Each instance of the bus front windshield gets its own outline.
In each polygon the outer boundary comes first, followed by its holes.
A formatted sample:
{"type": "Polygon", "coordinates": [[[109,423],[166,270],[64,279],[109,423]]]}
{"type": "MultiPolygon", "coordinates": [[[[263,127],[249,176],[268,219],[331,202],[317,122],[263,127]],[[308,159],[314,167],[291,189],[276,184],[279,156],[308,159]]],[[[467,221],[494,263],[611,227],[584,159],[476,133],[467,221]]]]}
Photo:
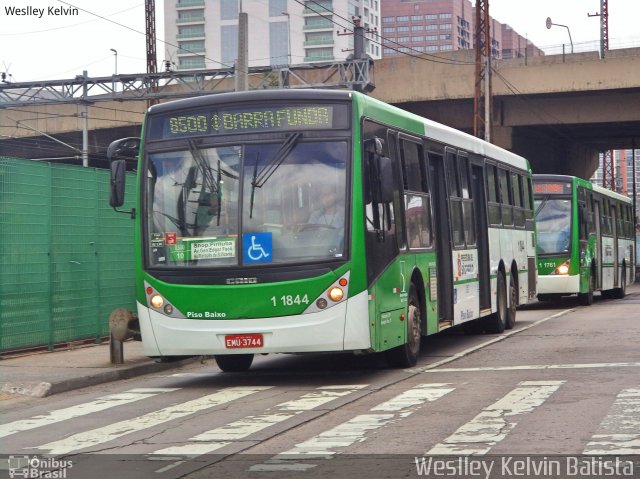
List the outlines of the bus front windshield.
{"type": "Polygon", "coordinates": [[[146,196],[146,224],[149,266],[159,268],[246,266],[335,260],[344,256],[345,221],[347,209],[346,194],[347,141],[324,141],[302,142],[299,134],[293,134],[285,142],[275,143],[198,147],[191,141],[188,149],[148,154],[146,196]]]}
{"type": "Polygon", "coordinates": [[[570,252],[571,212],[571,200],[558,198],[546,197],[541,199],[535,198],[537,235],[537,250],[539,254],[566,254],[570,252]]]}

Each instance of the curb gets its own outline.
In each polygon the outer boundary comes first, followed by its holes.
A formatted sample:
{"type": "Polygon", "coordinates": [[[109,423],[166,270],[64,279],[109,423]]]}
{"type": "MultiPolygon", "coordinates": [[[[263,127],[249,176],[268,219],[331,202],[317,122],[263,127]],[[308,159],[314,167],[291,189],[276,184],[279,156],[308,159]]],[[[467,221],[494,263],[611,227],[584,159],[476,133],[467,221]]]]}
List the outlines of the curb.
{"type": "Polygon", "coordinates": [[[124,368],[105,371],[92,375],[61,380],[56,382],[4,382],[0,388],[1,392],[41,398],[60,393],[115,381],[118,380],[128,379],[146,374],[165,371],[171,369],[175,369],[196,362],[198,359],[190,358],[172,362],[153,362],[124,368]]]}

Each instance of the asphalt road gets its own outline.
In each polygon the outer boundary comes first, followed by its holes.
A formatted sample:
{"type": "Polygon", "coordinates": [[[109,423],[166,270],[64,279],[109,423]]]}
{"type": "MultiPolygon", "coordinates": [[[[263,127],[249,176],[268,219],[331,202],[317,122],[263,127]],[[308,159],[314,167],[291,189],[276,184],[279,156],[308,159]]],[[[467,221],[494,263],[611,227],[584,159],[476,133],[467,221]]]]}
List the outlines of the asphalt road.
{"type": "Polygon", "coordinates": [[[327,355],[282,355],[259,357],[248,374],[221,374],[213,361],[184,368],[46,397],[1,403],[0,451],[15,456],[3,467],[16,466],[64,477],[171,478],[247,477],[251,478],[392,477],[640,477],[640,288],[633,286],[624,300],[597,300],[592,307],[581,307],[572,299],[549,303],[538,303],[519,310],[516,329],[504,335],[469,335],[456,330],[424,340],[424,351],[416,367],[403,370],[387,369],[383,358],[375,356],[327,355]]]}

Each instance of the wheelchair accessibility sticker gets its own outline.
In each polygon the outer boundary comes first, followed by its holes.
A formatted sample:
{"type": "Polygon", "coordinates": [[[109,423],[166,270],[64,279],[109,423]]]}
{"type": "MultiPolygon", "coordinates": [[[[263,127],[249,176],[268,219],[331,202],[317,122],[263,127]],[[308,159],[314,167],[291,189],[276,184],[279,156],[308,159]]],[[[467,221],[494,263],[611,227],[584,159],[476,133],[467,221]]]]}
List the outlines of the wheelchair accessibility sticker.
{"type": "Polygon", "coordinates": [[[253,233],[243,234],[243,261],[245,264],[250,263],[268,263],[272,262],[272,233],[268,232],[261,233],[253,233]]]}

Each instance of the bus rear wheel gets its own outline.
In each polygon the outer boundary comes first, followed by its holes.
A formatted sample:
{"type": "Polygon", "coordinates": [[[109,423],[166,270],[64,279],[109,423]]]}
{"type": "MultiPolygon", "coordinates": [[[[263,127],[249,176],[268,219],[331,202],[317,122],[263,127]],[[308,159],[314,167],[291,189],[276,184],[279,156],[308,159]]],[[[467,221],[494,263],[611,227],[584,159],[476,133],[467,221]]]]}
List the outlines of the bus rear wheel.
{"type": "Polygon", "coordinates": [[[511,329],[515,326],[516,320],[516,310],[518,302],[518,290],[515,281],[514,275],[511,274],[509,282],[509,290],[508,294],[509,300],[509,304],[507,309],[507,313],[505,327],[507,329],[511,329]]]}
{"type": "Polygon", "coordinates": [[[497,311],[486,318],[484,325],[486,332],[499,334],[504,332],[507,324],[508,310],[506,284],[504,274],[502,271],[498,271],[497,278],[497,297],[496,301],[497,307],[497,311]]]}
{"type": "Polygon", "coordinates": [[[248,370],[252,363],[254,356],[253,354],[242,354],[238,355],[216,355],[215,359],[218,366],[223,372],[243,372],[248,370]]]}
{"type": "Polygon", "coordinates": [[[412,284],[410,288],[408,299],[408,312],[406,320],[407,334],[407,340],[405,344],[389,350],[385,353],[388,362],[391,367],[410,367],[415,365],[419,356],[422,331],[422,318],[419,300],[416,287],[412,284]]]}
{"type": "Polygon", "coordinates": [[[613,297],[619,299],[623,299],[626,295],[626,266],[623,266],[623,268],[621,274],[621,280],[620,287],[613,290],[613,297]]]}

